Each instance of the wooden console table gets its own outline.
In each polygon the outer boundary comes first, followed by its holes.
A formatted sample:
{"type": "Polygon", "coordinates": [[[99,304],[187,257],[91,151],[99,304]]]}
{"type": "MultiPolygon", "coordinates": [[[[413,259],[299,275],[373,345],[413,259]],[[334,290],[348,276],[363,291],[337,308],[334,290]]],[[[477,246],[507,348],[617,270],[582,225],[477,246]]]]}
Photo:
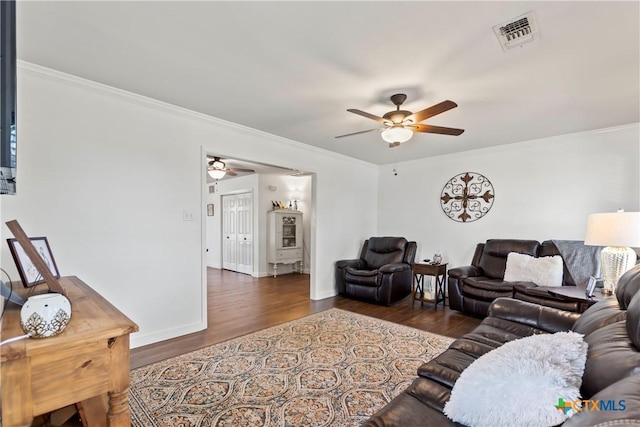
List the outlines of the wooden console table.
{"type": "MultiPolygon", "coordinates": [[[[75,403],[80,407],[84,426],[130,427],[130,415],[128,401],[128,388],[130,381],[129,334],[138,330],[138,326],[78,278],[73,276],[61,278],[60,283],[72,305],[71,320],[63,332],[57,336],[41,339],[28,338],[0,346],[2,411],[2,425],[6,427],[30,427],[34,417],[75,403]]],[[[12,303],[8,303],[2,323],[2,340],[25,334],[20,325],[20,307],[12,303]]]]}
{"type": "Polygon", "coordinates": [[[425,302],[434,304],[434,310],[437,310],[437,306],[440,301],[445,307],[445,288],[444,290],[447,267],[447,264],[435,264],[413,263],[412,269],[415,285],[413,288],[413,300],[412,304],[415,304],[415,301],[420,301],[421,305],[425,302]],[[434,294],[432,299],[425,296],[425,280],[424,276],[434,276],[434,294]]]}

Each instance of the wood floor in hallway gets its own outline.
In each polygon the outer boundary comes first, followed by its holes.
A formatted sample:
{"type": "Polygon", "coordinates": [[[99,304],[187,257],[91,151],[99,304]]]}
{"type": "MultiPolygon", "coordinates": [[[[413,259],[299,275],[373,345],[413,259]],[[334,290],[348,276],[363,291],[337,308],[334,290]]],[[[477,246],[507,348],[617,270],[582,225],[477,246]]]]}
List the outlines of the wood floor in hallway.
{"type": "Polygon", "coordinates": [[[208,268],[208,328],[203,331],[131,350],[131,367],[135,368],[273,326],[334,307],[452,337],[458,337],[472,330],[479,324],[480,320],[440,306],[435,312],[431,304],[421,306],[419,302],[413,304],[410,296],[389,307],[358,301],[339,296],[316,301],[310,300],[310,276],[305,274],[289,274],[276,277],[255,278],[249,275],[223,270],[208,268]]]}

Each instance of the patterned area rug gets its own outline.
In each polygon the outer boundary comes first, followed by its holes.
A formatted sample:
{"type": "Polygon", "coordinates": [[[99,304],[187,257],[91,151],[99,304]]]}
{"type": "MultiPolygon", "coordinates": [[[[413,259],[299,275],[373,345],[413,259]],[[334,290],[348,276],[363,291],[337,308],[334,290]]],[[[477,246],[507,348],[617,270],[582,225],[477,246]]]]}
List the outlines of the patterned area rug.
{"type": "Polygon", "coordinates": [[[453,339],[338,309],[319,313],[134,370],[131,374],[130,401],[133,427],[165,426],[292,426],[353,426],[361,424],[411,383],[419,366],[444,350],[453,339]]]}

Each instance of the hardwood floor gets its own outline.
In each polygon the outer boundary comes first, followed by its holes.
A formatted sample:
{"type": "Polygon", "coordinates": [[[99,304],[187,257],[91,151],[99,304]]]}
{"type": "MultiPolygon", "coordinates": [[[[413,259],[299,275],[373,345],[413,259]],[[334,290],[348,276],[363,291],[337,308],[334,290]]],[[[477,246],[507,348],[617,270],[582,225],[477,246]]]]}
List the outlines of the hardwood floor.
{"type": "Polygon", "coordinates": [[[243,274],[208,268],[208,328],[203,331],[131,350],[131,367],[135,368],[250,333],[334,307],[452,337],[458,337],[472,330],[479,324],[480,320],[440,306],[436,312],[431,304],[420,305],[419,301],[413,304],[410,296],[389,307],[358,301],[338,296],[318,301],[309,300],[309,274],[290,274],[277,277],[256,278],[243,274]]]}

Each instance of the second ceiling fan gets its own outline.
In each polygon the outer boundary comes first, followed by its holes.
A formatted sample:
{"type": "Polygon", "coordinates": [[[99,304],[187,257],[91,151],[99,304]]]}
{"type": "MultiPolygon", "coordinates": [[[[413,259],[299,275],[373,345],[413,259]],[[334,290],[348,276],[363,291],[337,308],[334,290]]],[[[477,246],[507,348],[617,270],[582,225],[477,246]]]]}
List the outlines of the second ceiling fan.
{"type": "Polygon", "coordinates": [[[458,136],[465,131],[460,129],[422,124],[420,122],[454,108],[458,106],[454,101],[447,100],[422,110],[415,113],[405,110],[400,110],[400,106],[406,101],[407,96],[404,94],[395,94],[390,97],[393,104],[396,105],[396,109],[386,113],[381,117],[356,109],[348,109],[347,111],[376,121],[382,123],[384,127],[371,129],[338,136],[335,138],[340,138],[375,131],[381,131],[382,137],[389,145],[389,147],[395,147],[408,140],[412,137],[414,132],[429,133],[458,136]]]}
{"type": "Polygon", "coordinates": [[[225,175],[236,176],[238,172],[245,173],[252,173],[256,172],[252,169],[240,168],[233,168],[227,167],[225,162],[219,157],[213,156],[215,157],[208,157],[208,166],[207,171],[210,176],[215,179],[219,179],[225,176],[225,175]]]}

